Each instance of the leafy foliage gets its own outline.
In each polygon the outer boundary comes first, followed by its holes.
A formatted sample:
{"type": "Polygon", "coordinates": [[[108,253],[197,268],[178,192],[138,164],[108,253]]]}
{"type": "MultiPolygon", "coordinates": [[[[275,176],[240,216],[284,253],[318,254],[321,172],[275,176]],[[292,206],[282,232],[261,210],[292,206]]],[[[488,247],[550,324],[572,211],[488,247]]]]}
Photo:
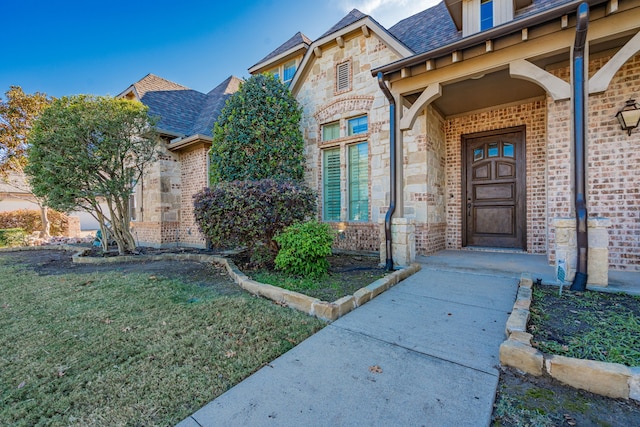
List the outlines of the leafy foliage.
{"type": "Polygon", "coordinates": [[[213,140],[210,157],[212,183],[239,180],[283,179],[302,180],[304,171],[303,138],[300,128],[301,109],[287,87],[268,73],[253,76],[241,85],[240,90],[229,98],[214,127],[213,140]]]}
{"type": "Polygon", "coordinates": [[[44,94],[37,92],[32,95],[26,95],[20,86],[12,86],[5,94],[7,101],[0,99],[0,175],[5,179],[10,172],[21,173],[27,161],[28,137],[35,121],[43,111],[53,101],[44,94]]]}
{"type": "Polygon", "coordinates": [[[8,229],[0,229],[0,247],[13,246],[20,246],[24,244],[26,238],[26,234],[24,230],[20,228],[12,228],[8,229]]]}
{"type": "Polygon", "coordinates": [[[277,181],[269,179],[255,181],[221,182],[209,189],[204,190],[194,196],[194,213],[200,229],[216,247],[230,247],[236,245],[246,245],[251,251],[258,243],[275,248],[273,237],[286,227],[296,222],[304,220],[316,210],[316,196],[309,188],[289,181],[277,181]]]}
{"type": "MultiPolygon", "coordinates": [[[[42,220],[40,211],[26,209],[16,210],[17,211],[0,212],[0,228],[21,228],[28,234],[38,231],[42,229],[42,220]]],[[[68,230],[68,218],[66,214],[53,210],[49,210],[48,215],[50,223],[50,233],[54,236],[61,236],[66,234],[68,230]]]]}
{"type": "Polygon", "coordinates": [[[51,103],[52,99],[40,92],[30,95],[25,94],[21,87],[12,85],[5,95],[7,101],[0,99],[0,178],[8,185],[23,193],[30,194],[34,197],[25,198],[30,201],[35,200],[40,207],[41,226],[40,230],[43,236],[50,236],[50,227],[47,208],[41,199],[35,196],[28,181],[24,179],[24,169],[27,163],[28,138],[35,121],[51,103]]]}
{"type": "Polygon", "coordinates": [[[276,267],[288,274],[309,277],[320,277],[326,274],[329,266],[327,256],[331,255],[334,236],[334,232],[328,224],[315,221],[310,221],[303,223],[297,223],[290,226],[273,239],[281,246],[275,260],[276,267]]]}
{"type": "Polygon", "coordinates": [[[159,139],[147,114],[147,107],[137,102],[109,97],[96,97],[87,95],[60,98],[46,109],[36,123],[30,134],[29,162],[26,171],[30,178],[34,194],[44,199],[47,205],[61,211],[84,210],[92,214],[100,223],[104,233],[106,218],[110,218],[113,235],[121,254],[134,250],[135,242],[130,230],[130,219],[128,202],[131,191],[131,184],[142,177],[145,167],[156,159],[156,145],[159,139]],[[103,199],[106,203],[109,212],[104,211],[100,204],[103,199]]]}

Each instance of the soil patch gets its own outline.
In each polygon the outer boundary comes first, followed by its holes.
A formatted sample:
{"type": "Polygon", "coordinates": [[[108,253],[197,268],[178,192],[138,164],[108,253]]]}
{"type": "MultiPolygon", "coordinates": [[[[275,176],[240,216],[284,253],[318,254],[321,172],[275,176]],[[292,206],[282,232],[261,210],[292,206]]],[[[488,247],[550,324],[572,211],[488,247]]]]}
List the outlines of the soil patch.
{"type": "MultiPolygon", "coordinates": [[[[572,292],[565,289],[560,297],[558,287],[544,286],[535,287],[528,330],[534,335],[533,344],[546,354],[559,354],[572,357],[621,363],[635,366],[640,345],[640,330],[634,319],[640,319],[640,298],[627,295],[596,292],[572,292]],[[605,327],[594,336],[590,335],[600,326],[605,327]],[[629,345],[626,349],[621,346],[622,342],[629,345]]],[[[494,426],[640,426],[640,403],[633,400],[613,399],[569,387],[547,376],[538,377],[521,374],[512,369],[502,368],[493,416],[494,426]]]]}
{"type": "MultiPolygon", "coordinates": [[[[0,257],[9,259],[14,262],[34,271],[42,276],[49,275],[58,275],[72,273],[89,273],[113,271],[124,274],[139,273],[152,275],[159,278],[178,279],[190,283],[213,288],[222,295],[229,295],[240,294],[245,292],[231,280],[223,267],[212,264],[208,264],[191,261],[175,261],[171,260],[131,262],[100,264],[77,264],[72,262],[73,251],[43,250],[41,251],[21,251],[0,253],[0,257]]],[[[153,254],[161,253],[157,251],[153,254]]]]}
{"type": "Polygon", "coordinates": [[[501,373],[493,416],[493,426],[519,427],[527,425],[536,426],[640,426],[640,404],[632,400],[613,399],[565,386],[552,378],[543,376],[537,377],[521,374],[511,369],[503,369],[501,373]]]}

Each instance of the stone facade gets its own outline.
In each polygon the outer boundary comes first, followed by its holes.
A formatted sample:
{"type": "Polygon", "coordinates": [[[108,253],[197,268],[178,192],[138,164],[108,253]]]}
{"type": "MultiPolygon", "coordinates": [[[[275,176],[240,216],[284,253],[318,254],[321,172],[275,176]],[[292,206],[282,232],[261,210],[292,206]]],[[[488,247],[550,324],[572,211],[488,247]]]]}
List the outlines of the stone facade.
{"type": "MultiPolygon", "coordinates": [[[[389,111],[388,102],[379,88],[376,79],[371,77],[371,69],[398,59],[399,55],[389,48],[373,32],[366,36],[359,30],[344,38],[343,48],[335,44],[323,48],[321,57],[314,57],[309,71],[295,96],[303,109],[302,127],[305,140],[305,153],[307,164],[305,176],[308,185],[322,195],[322,155],[324,149],[340,147],[341,153],[341,220],[331,225],[340,232],[335,244],[337,248],[350,250],[379,251],[378,221],[386,212],[389,201],[389,111]],[[364,222],[347,221],[347,146],[364,141],[368,141],[369,177],[369,220],[364,222]],[[368,117],[368,132],[347,137],[347,119],[364,115],[368,117]],[[336,86],[337,65],[350,63],[350,84],[348,90],[338,90],[336,86]],[[340,121],[340,137],[326,142],[321,141],[322,125],[340,121]]],[[[320,208],[319,219],[323,215],[320,208]]]]}

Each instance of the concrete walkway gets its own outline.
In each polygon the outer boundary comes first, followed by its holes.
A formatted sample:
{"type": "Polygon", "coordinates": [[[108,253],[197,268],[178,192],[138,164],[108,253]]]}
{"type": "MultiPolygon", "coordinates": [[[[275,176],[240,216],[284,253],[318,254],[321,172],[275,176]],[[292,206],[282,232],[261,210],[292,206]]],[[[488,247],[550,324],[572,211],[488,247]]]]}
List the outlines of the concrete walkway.
{"type": "MultiPolygon", "coordinates": [[[[505,324],[514,301],[519,277],[525,267],[521,264],[492,266],[479,262],[477,268],[471,268],[461,257],[461,266],[445,258],[421,258],[423,270],[363,306],[329,325],[180,423],[179,427],[220,426],[483,426],[489,425],[499,373],[499,346],[504,339],[505,324]]],[[[520,255],[522,261],[530,261],[527,255],[520,255]]]]}

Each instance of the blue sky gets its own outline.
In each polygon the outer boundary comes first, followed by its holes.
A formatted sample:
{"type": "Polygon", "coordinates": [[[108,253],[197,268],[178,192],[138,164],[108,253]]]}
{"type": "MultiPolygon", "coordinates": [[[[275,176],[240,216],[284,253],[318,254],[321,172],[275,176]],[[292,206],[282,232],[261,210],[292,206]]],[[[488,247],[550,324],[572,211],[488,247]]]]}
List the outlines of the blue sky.
{"type": "Polygon", "coordinates": [[[202,92],[207,92],[230,75],[247,77],[247,69],[299,31],[314,39],[321,35],[354,8],[370,15],[387,27],[406,17],[435,4],[438,0],[273,0],[261,1],[229,0],[225,1],[177,0],[112,0],[108,2],[67,0],[2,0],[2,17],[0,23],[0,38],[5,46],[0,62],[0,97],[4,96],[10,85],[19,85],[28,93],[39,91],[57,97],[82,93],[101,95],[116,95],[147,74],[152,73],[202,92]]]}

